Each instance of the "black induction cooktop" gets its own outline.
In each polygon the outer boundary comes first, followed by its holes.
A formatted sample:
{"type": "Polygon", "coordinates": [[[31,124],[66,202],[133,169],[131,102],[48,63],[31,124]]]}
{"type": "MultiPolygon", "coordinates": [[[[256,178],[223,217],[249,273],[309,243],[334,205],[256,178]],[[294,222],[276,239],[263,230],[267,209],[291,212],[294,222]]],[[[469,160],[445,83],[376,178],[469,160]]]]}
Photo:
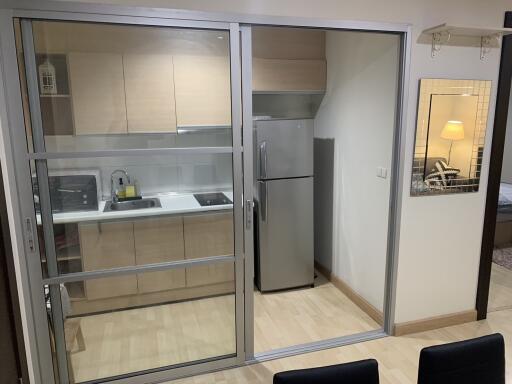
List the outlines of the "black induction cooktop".
{"type": "Polygon", "coordinates": [[[198,194],[194,194],[194,196],[198,202],[201,206],[206,206],[221,205],[232,204],[232,201],[223,193],[202,193],[198,194]]]}

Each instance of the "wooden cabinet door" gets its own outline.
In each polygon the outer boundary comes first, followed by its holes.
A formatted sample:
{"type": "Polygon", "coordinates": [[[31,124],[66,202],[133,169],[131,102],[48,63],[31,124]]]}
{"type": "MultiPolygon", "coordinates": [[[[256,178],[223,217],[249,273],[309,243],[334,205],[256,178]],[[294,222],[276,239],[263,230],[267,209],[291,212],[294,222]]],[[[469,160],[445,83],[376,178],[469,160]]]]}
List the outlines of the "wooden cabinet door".
{"type": "Polygon", "coordinates": [[[128,128],[129,133],[143,133],[176,132],[176,118],[174,88],[174,80],[172,59],[171,55],[147,54],[125,54],[123,58],[128,128]]]}
{"type": "MultiPolygon", "coordinates": [[[[133,222],[108,222],[104,223],[83,223],[79,224],[79,231],[81,251],[83,267],[85,271],[89,271],[135,265],[135,252],[133,236],[133,222]]],[[[88,300],[113,297],[133,294],[137,294],[137,279],[135,275],[128,275],[88,280],[85,282],[86,296],[88,300]]]]}
{"type": "Polygon", "coordinates": [[[293,60],[267,59],[253,58],[253,91],[318,91],[325,90],[326,86],[326,60],[293,60]]]}
{"type": "Polygon", "coordinates": [[[126,110],[122,56],[118,54],[104,53],[83,53],[71,52],[68,56],[69,73],[75,129],[76,135],[93,134],[118,134],[127,132],[126,110]]]}
{"type": "Polygon", "coordinates": [[[230,71],[229,56],[173,56],[177,122],[177,126],[212,126],[216,125],[225,126],[231,125],[231,104],[230,71]]]}
{"type": "MultiPolygon", "coordinates": [[[[185,258],[190,259],[212,256],[234,255],[233,214],[231,213],[221,213],[200,215],[184,216],[185,258]]],[[[186,283],[188,287],[234,281],[234,263],[221,263],[210,265],[200,266],[186,269],[186,283]]]]}
{"type": "MultiPolygon", "coordinates": [[[[179,217],[148,218],[134,221],[135,246],[136,260],[137,265],[142,265],[172,261],[184,260],[183,218],[180,215],[179,217]]],[[[139,293],[153,292],[173,289],[185,287],[185,269],[176,269],[172,270],[145,273],[137,275],[139,293]]]]}

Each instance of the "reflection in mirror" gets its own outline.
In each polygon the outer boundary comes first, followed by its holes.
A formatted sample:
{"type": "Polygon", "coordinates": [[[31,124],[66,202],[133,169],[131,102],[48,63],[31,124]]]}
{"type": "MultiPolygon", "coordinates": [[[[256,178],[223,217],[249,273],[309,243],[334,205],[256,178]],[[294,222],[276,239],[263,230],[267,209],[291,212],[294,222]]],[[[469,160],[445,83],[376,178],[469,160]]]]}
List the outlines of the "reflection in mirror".
{"type": "Polygon", "coordinates": [[[422,79],[420,85],[420,94],[411,190],[411,195],[424,195],[469,192],[474,192],[478,191],[484,145],[491,81],[462,80],[422,79]]]}

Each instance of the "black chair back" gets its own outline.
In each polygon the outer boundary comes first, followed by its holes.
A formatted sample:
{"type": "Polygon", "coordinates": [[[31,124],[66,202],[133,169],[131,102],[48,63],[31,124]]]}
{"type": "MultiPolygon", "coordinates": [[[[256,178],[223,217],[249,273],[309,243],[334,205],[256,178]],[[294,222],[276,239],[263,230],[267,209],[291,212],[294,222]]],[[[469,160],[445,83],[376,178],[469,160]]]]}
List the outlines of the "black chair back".
{"type": "Polygon", "coordinates": [[[501,334],[494,334],[464,341],[429,347],[423,349],[420,354],[418,377],[418,384],[505,384],[505,353],[504,340],[501,334]]]}
{"type": "Polygon", "coordinates": [[[379,384],[378,364],[376,360],[372,359],[368,359],[349,363],[316,368],[304,369],[282,372],[275,374],[273,378],[273,384],[379,384]]]}

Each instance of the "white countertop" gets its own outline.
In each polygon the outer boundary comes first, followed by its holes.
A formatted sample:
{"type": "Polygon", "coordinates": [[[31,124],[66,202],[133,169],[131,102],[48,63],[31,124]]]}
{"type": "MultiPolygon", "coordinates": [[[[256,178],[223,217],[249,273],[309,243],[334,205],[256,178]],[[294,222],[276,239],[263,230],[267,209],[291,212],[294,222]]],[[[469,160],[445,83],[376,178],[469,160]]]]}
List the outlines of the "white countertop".
{"type": "MultiPolygon", "coordinates": [[[[114,211],[102,212],[107,201],[99,201],[99,210],[93,211],[79,211],[53,214],[53,223],[56,224],[92,221],[110,220],[165,215],[169,215],[200,212],[206,212],[224,210],[231,210],[234,206],[231,204],[208,206],[201,206],[194,197],[192,193],[187,194],[176,194],[146,195],[142,198],[158,198],[162,206],[153,208],[138,209],[122,211],[114,211]]],[[[222,191],[232,202],[233,200],[233,192],[222,191]]],[[[39,213],[37,219],[38,224],[42,224],[39,213]]]]}

